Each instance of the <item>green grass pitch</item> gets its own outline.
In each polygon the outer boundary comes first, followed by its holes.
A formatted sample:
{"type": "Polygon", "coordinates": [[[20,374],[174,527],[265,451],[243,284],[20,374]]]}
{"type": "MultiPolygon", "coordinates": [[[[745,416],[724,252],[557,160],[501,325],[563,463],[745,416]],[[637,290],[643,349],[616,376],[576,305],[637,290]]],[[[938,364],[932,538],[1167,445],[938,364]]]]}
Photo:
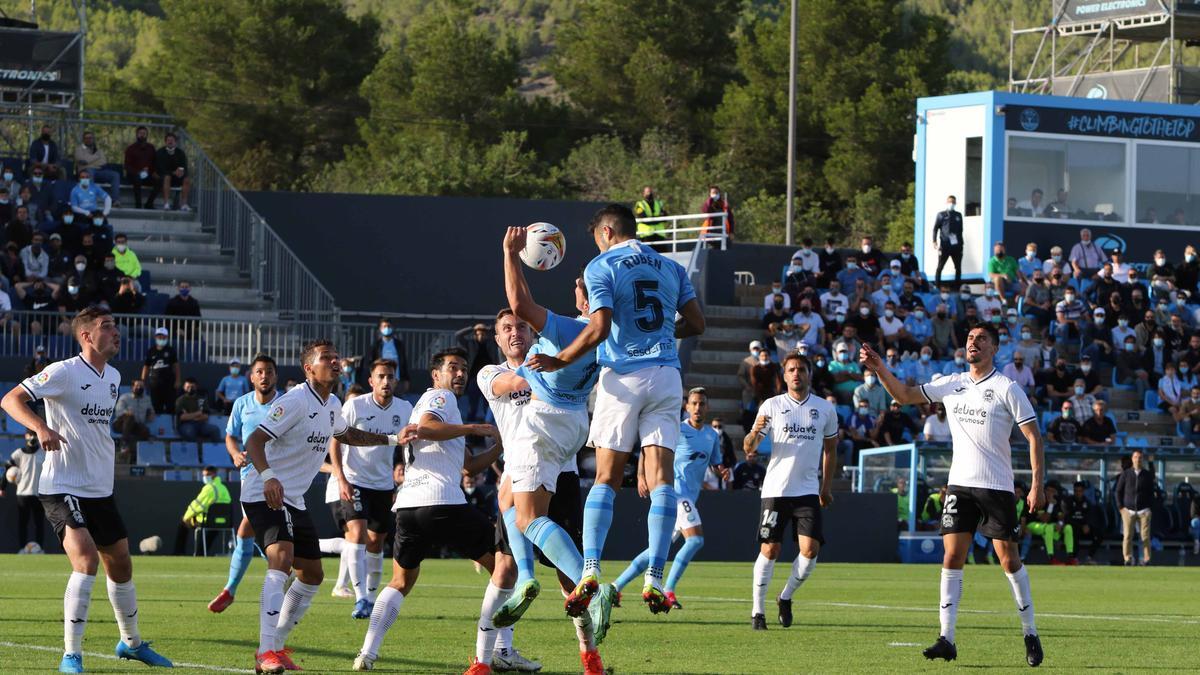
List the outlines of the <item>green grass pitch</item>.
{"type": "MultiPolygon", "coordinates": [[[[756,633],[749,628],[750,564],[698,563],[690,566],[678,590],[684,610],[652,617],[632,587],[623,608],[614,610],[615,624],[601,650],[606,666],[616,673],[775,673],[904,672],[979,667],[995,671],[1026,671],[1020,628],[1006,579],[996,566],[968,566],[958,633],[959,660],[951,664],[926,664],[919,652],[937,636],[938,569],[934,566],[820,564],[795,599],[796,624],[785,630],[775,622],[773,602],[768,608],[770,631],[756,633]]],[[[1194,568],[1031,567],[1032,587],[1048,668],[1057,671],[1124,672],[1151,670],[1195,671],[1200,618],[1195,608],[1200,575],[1194,568]]],[[[236,601],[223,615],[209,614],[205,605],[224,585],[228,560],[139,556],[134,560],[142,635],[188,672],[248,672],[257,642],[257,602],[265,563],[255,560],[236,601]]],[[[378,672],[462,673],[474,651],[475,626],[486,580],[469,562],[436,560],[425,563],[418,585],[382,646],[378,672]]],[[[0,672],[54,671],[62,654],[62,590],[69,571],[65,558],[57,556],[0,556],[0,672]]],[[[311,673],[348,672],[368,624],[350,618],[351,601],[331,598],[329,577],[315,603],[290,640],[297,663],[311,673]]],[[[574,629],[562,612],[549,570],[538,568],[546,591],[515,630],[516,647],[545,665],[544,673],[580,673],[574,629]]],[[[97,580],[84,647],[87,672],[143,672],[144,666],[100,657],[112,654],[118,635],[102,580],[97,580]]],[[[771,592],[781,589],[788,567],[778,564],[771,592]]],[[[606,563],[606,576],[620,573],[621,564],[606,563]]],[[[336,573],[336,559],[326,559],[327,574],[336,573]]]]}

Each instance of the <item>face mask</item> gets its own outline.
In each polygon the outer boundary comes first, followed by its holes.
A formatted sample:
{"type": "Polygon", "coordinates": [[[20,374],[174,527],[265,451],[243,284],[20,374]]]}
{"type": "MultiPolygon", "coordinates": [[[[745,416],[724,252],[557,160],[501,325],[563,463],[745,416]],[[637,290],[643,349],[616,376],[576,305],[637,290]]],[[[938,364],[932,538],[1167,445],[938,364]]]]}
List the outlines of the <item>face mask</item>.
{"type": "Polygon", "coordinates": [[[1179,369],[1180,373],[1185,374],[1189,373],[1190,366],[1185,365],[1181,365],[1179,369]]]}
{"type": "Polygon", "coordinates": [[[991,323],[996,324],[1002,323],[1001,322],[1001,317],[998,315],[993,315],[990,319],[991,323]]]}
{"type": "Polygon", "coordinates": [[[1031,249],[1026,250],[1026,255],[1027,259],[1032,260],[1036,257],[1036,251],[1031,249]]]}
{"type": "Polygon", "coordinates": [[[68,225],[73,223],[74,219],[73,215],[68,213],[63,216],[63,222],[68,225]]]}
{"type": "Polygon", "coordinates": [[[1022,331],[1021,334],[1021,338],[1024,340],[1030,340],[1032,337],[1032,333],[1029,331],[1022,331]]]}
{"type": "Polygon", "coordinates": [[[51,135],[48,133],[42,133],[40,137],[42,141],[47,142],[51,140],[51,135]]]}
{"type": "Polygon", "coordinates": [[[40,186],[41,185],[43,181],[43,177],[41,176],[33,176],[32,178],[32,182],[36,185],[40,186]]]}
{"type": "Polygon", "coordinates": [[[0,199],[0,204],[7,204],[11,201],[8,199],[0,199]]]}
{"type": "Polygon", "coordinates": [[[925,313],[922,311],[915,311],[915,316],[917,320],[923,320],[925,317],[925,313]]]}
{"type": "Polygon", "coordinates": [[[1072,414],[1072,410],[1070,409],[1064,409],[1062,412],[1062,416],[1065,418],[1070,418],[1072,414]]]}
{"type": "Polygon", "coordinates": [[[865,317],[869,316],[870,310],[870,308],[866,307],[861,307],[859,311],[860,315],[864,317],[865,317]]]}
{"type": "Polygon", "coordinates": [[[155,344],[159,347],[165,347],[168,342],[167,338],[160,338],[155,338],[155,344]]]}
{"type": "Polygon", "coordinates": [[[960,292],[960,298],[964,300],[970,300],[971,296],[970,292],[960,292]]]}
{"type": "Polygon", "coordinates": [[[838,355],[839,360],[843,362],[848,362],[850,359],[850,354],[847,352],[840,352],[838,355]]]}
{"type": "Polygon", "coordinates": [[[937,317],[940,319],[944,319],[947,317],[947,313],[944,311],[941,311],[937,312],[937,317]]]}
{"type": "Polygon", "coordinates": [[[1060,255],[1053,255],[1052,258],[1053,262],[1057,263],[1061,263],[1062,256],[1060,255]]]}
{"type": "Polygon", "coordinates": [[[985,292],[986,296],[990,298],[995,296],[995,290],[992,288],[988,288],[985,292]]]}
{"type": "Polygon", "coordinates": [[[846,323],[846,314],[834,314],[834,320],[840,323],[846,323]]]}
{"type": "Polygon", "coordinates": [[[884,313],[886,318],[893,318],[894,314],[894,310],[888,309],[886,309],[884,313]]]}
{"type": "Polygon", "coordinates": [[[766,359],[760,359],[759,362],[760,365],[766,365],[770,362],[769,358],[764,358],[766,359]]]}
{"type": "Polygon", "coordinates": [[[1095,325],[1100,327],[1104,326],[1106,320],[1102,317],[1096,317],[1094,320],[1095,325]]]}
{"type": "Polygon", "coordinates": [[[954,360],[956,364],[960,366],[964,364],[966,362],[965,361],[964,357],[960,356],[956,356],[954,360]]]}
{"type": "Polygon", "coordinates": [[[1011,315],[1007,317],[1007,323],[1011,325],[1016,325],[1018,321],[1018,320],[1016,316],[1011,316],[1011,315]]]}
{"type": "Polygon", "coordinates": [[[835,248],[831,246],[827,246],[825,249],[827,253],[828,254],[832,254],[835,252],[835,248]]]}
{"type": "Polygon", "coordinates": [[[1110,275],[1110,271],[1105,269],[1102,269],[1099,273],[1100,277],[1103,278],[1108,278],[1110,275]]]}
{"type": "Polygon", "coordinates": [[[86,190],[90,187],[90,179],[85,178],[79,180],[80,187],[86,190]]]}
{"type": "Polygon", "coordinates": [[[179,295],[183,297],[188,297],[190,294],[190,288],[180,288],[179,291],[179,295]]]}
{"type": "Polygon", "coordinates": [[[1064,294],[1064,298],[1066,302],[1073,302],[1076,296],[1072,293],[1064,294]]]}
{"type": "Polygon", "coordinates": [[[380,334],[386,337],[392,335],[393,329],[389,325],[385,327],[380,327],[380,334]]]}
{"type": "Polygon", "coordinates": [[[133,388],[132,391],[133,396],[138,397],[142,396],[143,392],[143,390],[139,388],[133,388]]]}
{"type": "Polygon", "coordinates": [[[83,272],[86,268],[86,263],[76,263],[74,267],[79,272],[83,272]]]}
{"type": "Polygon", "coordinates": [[[214,478],[213,476],[203,476],[202,480],[205,485],[211,484],[213,482],[214,478]]]}
{"type": "Polygon", "coordinates": [[[1189,253],[1185,255],[1185,260],[1189,263],[1194,262],[1196,258],[1196,254],[1194,254],[1189,253]]]}
{"type": "Polygon", "coordinates": [[[1080,367],[1081,371],[1085,374],[1089,373],[1092,369],[1092,366],[1089,364],[1082,364],[1080,367]]]}
{"type": "Polygon", "coordinates": [[[1133,352],[1135,349],[1135,344],[1133,343],[1126,343],[1124,346],[1124,350],[1128,352],[1133,352]]]}
{"type": "Polygon", "coordinates": [[[1155,264],[1160,267],[1165,265],[1166,263],[1166,258],[1156,257],[1155,260],[1155,264]]]}
{"type": "Polygon", "coordinates": [[[80,286],[69,285],[68,290],[69,294],[73,295],[77,295],[80,290],[80,286]]]}
{"type": "Polygon", "coordinates": [[[784,304],[782,300],[775,300],[773,304],[775,309],[782,309],[783,305],[784,304]]]}
{"type": "Polygon", "coordinates": [[[1009,340],[1009,336],[1006,334],[1001,334],[1000,337],[1000,343],[1003,344],[1007,344],[1009,340]]]}
{"type": "Polygon", "coordinates": [[[816,359],[816,364],[818,368],[823,368],[825,365],[825,360],[823,359],[816,359]]]}
{"type": "Polygon", "coordinates": [[[127,245],[125,244],[118,244],[117,243],[116,248],[119,253],[125,253],[127,249],[127,245]]]}
{"type": "Polygon", "coordinates": [[[105,270],[111,270],[115,269],[115,262],[113,261],[105,261],[104,266],[105,270]]]}
{"type": "Polygon", "coordinates": [[[922,363],[926,363],[930,362],[931,358],[931,354],[925,353],[924,353],[920,355],[920,360],[922,363]]]}
{"type": "Polygon", "coordinates": [[[141,180],[143,180],[147,179],[149,175],[148,171],[144,170],[141,170],[138,175],[141,180]]]}
{"type": "Polygon", "coordinates": [[[862,245],[861,247],[861,251],[865,254],[869,253],[871,249],[872,248],[868,245],[862,245]]]}
{"type": "Polygon", "coordinates": [[[93,224],[97,227],[102,227],[104,224],[104,219],[102,218],[94,218],[93,220],[93,224]]]}
{"type": "Polygon", "coordinates": [[[1076,395],[1083,395],[1085,388],[1081,386],[1074,386],[1074,391],[1076,395]]]}
{"type": "Polygon", "coordinates": [[[846,266],[848,270],[852,270],[857,269],[858,266],[856,262],[848,262],[846,266]]]}
{"type": "Polygon", "coordinates": [[[4,181],[9,182],[13,180],[14,176],[15,175],[10,172],[5,172],[3,175],[4,181]]]}
{"type": "Polygon", "coordinates": [[[911,256],[911,254],[902,252],[901,255],[902,260],[908,260],[911,256]]]}
{"type": "Polygon", "coordinates": [[[1164,344],[1164,340],[1160,338],[1155,338],[1153,341],[1153,345],[1156,347],[1162,347],[1164,344]]]}

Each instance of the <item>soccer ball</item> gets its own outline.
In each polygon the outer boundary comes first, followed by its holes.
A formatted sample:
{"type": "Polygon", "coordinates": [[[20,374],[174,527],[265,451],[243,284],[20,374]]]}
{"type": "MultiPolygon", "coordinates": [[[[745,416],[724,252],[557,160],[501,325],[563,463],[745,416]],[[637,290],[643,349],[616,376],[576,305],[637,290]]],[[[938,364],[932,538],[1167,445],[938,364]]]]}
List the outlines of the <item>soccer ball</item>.
{"type": "Polygon", "coordinates": [[[19,476],[19,469],[15,466],[10,466],[5,473],[6,480],[10,483],[14,484],[18,482],[19,476]]]}
{"type": "Polygon", "coordinates": [[[543,222],[531,224],[527,229],[527,239],[525,247],[520,254],[520,258],[527,266],[540,271],[544,271],[552,269],[560,263],[565,255],[565,237],[557,227],[549,223],[543,222]]]}

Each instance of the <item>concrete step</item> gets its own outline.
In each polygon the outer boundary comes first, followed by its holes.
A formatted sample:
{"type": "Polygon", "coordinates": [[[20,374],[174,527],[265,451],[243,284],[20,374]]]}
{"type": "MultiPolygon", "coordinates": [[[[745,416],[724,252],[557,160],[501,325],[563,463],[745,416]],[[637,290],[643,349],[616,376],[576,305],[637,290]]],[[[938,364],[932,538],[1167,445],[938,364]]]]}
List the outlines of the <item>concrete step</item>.
{"type": "Polygon", "coordinates": [[[692,381],[690,377],[685,381],[684,392],[694,387],[703,386],[709,395],[710,403],[714,400],[723,399],[735,400],[740,402],[741,390],[740,382],[732,385],[708,385],[692,381]]]}
{"type": "Polygon", "coordinates": [[[744,325],[739,327],[717,327],[709,326],[700,338],[702,340],[708,339],[741,341],[747,343],[751,340],[756,339],[762,336],[764,332],[756,326],[752,325],[748,327],[744,325]]]}
{"type": "Polygon", "coordinates": [[[211,259],[215,261],[228,260],[229,256],[223,255],[220,248],[215,241],[197,241],[183,241],[155,238],[137,239],[131,238],[131,247],[141,259],[164,257],[171,259],[211,259]]]}
{"type": "Polygon", "coordinates": [[[740,358],[749,353],[747,349],[749,341],[753,339],[758,339],[757,337],[753,337],[742,339],[714,339],[706,336],[700,338],[697,345],[699,349],[715,351],[731,352],[740,358]]]}
{"type": "Polygon", "coordinates": [[[714,398],[709,400],[709,409],[711,415],[718,415],[727,420],[735,420],[740,415],[741,407],[740,399],[730,399],[714,398]]]}
{"type": "Polygon", "coordinates": [[[205,234],[210,237],[212,234],[203,232],[198,221],[192,220],[158,219],[141,217],[135,218],[116,218],[110,217],[110,222],[114,228],[114,232],[123,232],[132,238],[136,235],[145,234],[205,234]]]}
{"type": "MultiPolygon", "coordinates": [[[[248,302],[251,307],[259,307],[263,301],[258,292],[246,287],[218,286],[193,284],[193,294],[203,309],[210,303],[233,303],[239,308],[246,308],[248,302]]],[[[163,282],[155,281],[161,287],[168,285],[163,282]]]]}
{"type": "Polygon", "coordinates": [[[233,266],[227,263],[199,263],[190,261],[184,262],[155,262],[142,260],[142,268],[150,272],[156,284],[170,280],[177,280],[186,279],[195,285],[201,283],[226,286],[240,286],[249,284],[249,279],[242,277],[233,266]]]}
{"type": "Polygon", "coordinates": [[[755,320],[761,318],[762,312],[756,310],[752,307],[728,305],[708,305],[704,309],[706,319],[713,318],[739,318],[751,320],[755,320]]]}
{"type": "Polygon", "coordinates": [[[759,317],[750,318],[734,317],[706,317],[706,330],[712,330],[716,328],[727,328],[758,329],[759,323],[759,317]]]}
{"type": "Polygon", "coordinates": [[[205,318],[235,321],[257,322],[266,321],[278,321],[278,312],[266,311],[266,302],[260,303],[264,309],[245,308],[249,303],[214,302],[203,307],[205,318]]]}
{"type": "Polygon", "coordinates": [[[197,215],[195,211],[189,213],[175,210],[165,211],[158,208],[152,209],[138,209],[133,207],[132,193],[130,191],[128,199],[122,198],[123,207],[112,209],[109,214],[110,220],[114,218],[148,220],[173,221],[197,221],[197,215]]]}
{"type": "Polygon", "coordinates": [[[684,379],[691,386],[719,387],[734,386],[739,387],[739,397],[740,395],[740,383],[735,373],[702,373],[696,372],[687,374],[684,379]]]}
{"type": "Polygon", "coordinates": [[[712,363],[721,364],[736,372],[738,362],[740,362],[745,355],[743,350],[734,351],[724,350],[715,350],[697,349],[692,354],[692,360],[694,364],[705,363],[712,363]]]}

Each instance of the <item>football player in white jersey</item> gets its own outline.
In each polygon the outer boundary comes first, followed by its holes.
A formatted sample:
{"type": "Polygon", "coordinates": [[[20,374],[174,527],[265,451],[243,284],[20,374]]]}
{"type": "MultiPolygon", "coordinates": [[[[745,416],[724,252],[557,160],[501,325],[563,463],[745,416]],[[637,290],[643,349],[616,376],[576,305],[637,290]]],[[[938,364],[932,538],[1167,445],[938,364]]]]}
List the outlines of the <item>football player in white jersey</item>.
{"type": "Polygon", "coordinates": [[[243,445],[253,467],[243,482],[241,496],[243,509],[269,562],[261,593],[259,643],[255,658],[256,672],[277,673],[296,668],[285,645],[288,636],[304,615],[324,578],[318,537],[303,496],[323,464],[331,437],[347,446],[395,446],[408,443],[416,432],[407,428],[400,434],[377,434],[349,426],[341,414],[339,401],[331,392],[338,382],[341,365],[332,341],[318,340],[305,344],[300,357],[306,381],[277,398],[267,414],[243,445]],[[284,595],[284,584],[293,568],[297,577],[284,595]]]}
{"type": "Polygon", "coordinates": [[[956,659],[955,626],[963,584],[963,569],[976,529],[991,540],[1010,584],[1023,629],[1027,664],[1035,667],[1043,661],[1043,652],[1035,623],[1029,578],[1019,556],[1017,540],[1019,533],[1009,439],[1013,424],[1017,425],[1029,443],[1032,488],[1026,501],[1031,512],[1043,505],[1044,464],[1043,445],[1035,412],[1022,388],[995,369],[993,359],[999,345],[998,332],[992,324],[981,324],[969,331],[966,342],[967,372],[948,375],[918,386],[907,386],[895,377],[872,349],[864,345],[860,351],[861,364],[876,373],[893,399],[905,405],[942,403],[946,409],[952,438],[953,454],[941,519],[941,530],[945,551],[941,576],[940,637],[924,654],[927,659],[956,659]]]}
{"type": "Polygon", "coordinates": [[[761,492],[761,516],[757,524],[760,552],[754,566],[752,624],[754,630],[766,630],[765,599],[789,521],[798,539],[799,552],[786,585],[777,599],[779,621],[785,628],[792,624],[791,597],[813,571],[821,547],[824,543],[821,509],[830,506],[833,500],[831,486],[836,467],[838,421],[834,405],[810,392],[811,363],[806,356],[793,352],[782,361],[783,377],[788,391],[763,402],[751,432],[745,438],[743,447],[748,459],[753,459],[762,440],[769,435],[773,446],[761,492]]]}
{"type": "Polygon", "coordinates": [[[152,650],[148,642],[142,642],[138,628],[138,608],[126,530],[113,497],[115,449],[111,433],[111,423],[120,384],[120,373],[107,362],[119,352],[120,334],[109,310],[93,307],[81,310],[72,321],[72,331],[81,348],[80,355],[51,365],[7,392],[0,405],[14,421],[35,432],[46,455],[37,489],[47,517],[62,544],[73,570],[68,580],[64,600],[64,653],[59,672],[83,672],[82,643],[97,567],[103,561],[108,593],[121,636],[115,655],[154,666],[171,667],[173,663],[152,650]],[[46,419],[37,415],[27,404],[44,400],[46,419]]]}
{"type": "MultiPolygon", "coordinates": [[[[466,388],[468,368],[466,351],[460,348],[450,348],[434,353],[430,365],[433,387],[425,392],[415,407],[408,430],[412,430],[413,442],[406,461],[405,478],[397,494],[394,506],[396,525],[392,579],[379,595],[373,608],[363,646],[352,665],[355,671],[373,670],[385,634],[397,618],[405,598],[410,595],[419,577],[421,563],[429,552],[446,547],[494,572],[494,528],[482,513],[467,503],[460,484],[463,471],[474,474],[490,466],[502,452],[498,430],[491,424],[463,424],[456,399],[466,388]],[[481,454],[470,456],[466,451],[465,438],[468,434],[495,439],[495,446],[481,454]]],[[[491,613],[507,596],[501,592],[487,595],[480,616],[480,625],[491,626],[491,613]]],[[[476,646],[476,660],[483,654],[490,656],[492,645],[485,638],[495,631],[478,631],[476,646]]],[[[493,671],[484,663],[473,663],[467,672],[473,675],[485,675],[493,671]]]]}
{"type": "MultiPolygon", "coordinates": [[[[330,441],[329,453],[333,471],[333,479],[338,483],[340,520],[346,522],[346,540],[350,550],[347,557],[349,576],[357,600],[351,617],[358,619],[369,618],[382,574],[383,546],[390,530],[391,508],[395,486],[393,475],[397,458],[394,446],[348,447],[344,449],[336,438],[330,441]]],[[[395,361],[379,358],[371,366],[368,380],[372,393],[347,400],[342,407],[342,415],[349,425],[382,435],[399,434],[408,423],[412,412],[411,403],[393,396],[397,366],[395,361]]]]}

